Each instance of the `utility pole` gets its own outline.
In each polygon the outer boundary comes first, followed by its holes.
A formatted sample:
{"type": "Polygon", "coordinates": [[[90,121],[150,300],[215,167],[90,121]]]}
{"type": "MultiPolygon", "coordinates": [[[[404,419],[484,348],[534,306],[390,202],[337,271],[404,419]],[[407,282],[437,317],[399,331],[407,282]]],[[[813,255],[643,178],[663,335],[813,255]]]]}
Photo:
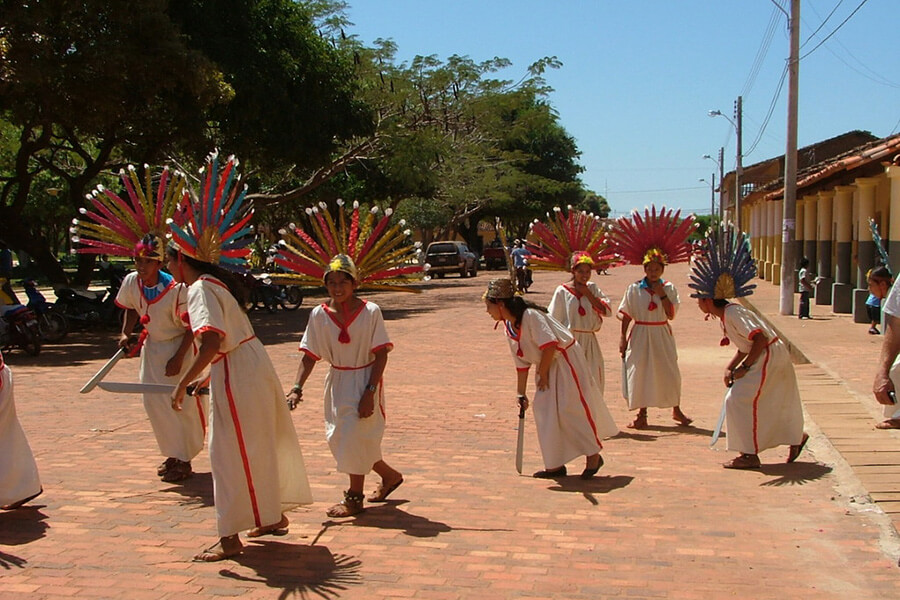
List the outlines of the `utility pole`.
{"type": "Polygon", "coordinates": [[[723,184],[724,180],[724,147],[720,147],[718,156],[720,195],[719,206],[719,220],[720,224],[724,224],[725,215],[724,212],[724,188],[723,184]]]}
{"type": "Polygon", "coordinates": [[[711,176],[712,181],[711,184],[711,203],[710,222],[711,226],[716,214],[715,205],[715,196],[716,178],[716,174],[714,171],[711,176]]]}
{"type": "Polygon", "coordinates": [[[737,160],[735,174],[735,210],[734,219],[735,228],[740,231],[741,227],[742,175],[743,177],[742,154],[742,96],[738,96],[735,105],[735,121],[737,154],[736,159],[737,160]]]}
{"type": "Polygon", "coordinates": [[[796,198],[797,162],[799,50],[800,11],[800,0],[791,0],[791,13],[789,22],[790,38],[790,56],[788,66],[789,85],[788,93],[787,140],[786,144],[783,207],[781,283],[780,292],[780,315],[794,315],[793,307],[796,284],[795,268],[797,264],[796,219],[796,198]]]}

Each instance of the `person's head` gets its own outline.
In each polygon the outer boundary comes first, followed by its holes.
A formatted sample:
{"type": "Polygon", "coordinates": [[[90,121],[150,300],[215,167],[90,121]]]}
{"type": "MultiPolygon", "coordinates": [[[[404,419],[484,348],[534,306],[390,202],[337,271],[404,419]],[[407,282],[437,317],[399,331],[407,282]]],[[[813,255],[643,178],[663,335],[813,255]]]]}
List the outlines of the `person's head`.
{"type": "Polygon", "coordinates": [[[886,298],[892,284],[892,278],[889,270],[883,266],[878,266],[870,270],[867,275],[868,288],[870,293],[880,299],[886,298]]]}
{"type": "Polygon", "coordinates": [[[570,259],[570,269],[572,273],[574,283],[585,284],[590,280],[591,274],[595,264],[591,256],[586,252],[581,251],[573,253],[570,259]]]}
{"type": "Polygon", "coordinates": [[[799,268],[804,269],[802,268],[807,268],[809,265],[809,259],[806,257],[802,257],[799,263],[799,268]]]}
{"type": "Polygon", "coordinates": [[[642,262],[645,274],[649,282],[654,282],[660,279],[664,271],[667,261],[666,256],[658,248],[650,248],[645,254],[642,262]]]}
{"type": "Polygon", "coordinates": [[[697,299],[700,310],[705,314],[720,315],[724,309],[730,302],[726,299],[716,299],[708,297],[699,297],[697,299]]]}
{"type": "Polygon", "coordinates": [[[353,297],[358,286],[358,273],[356,265],[350,257],[346,255],[340,254],[333,257],[329,263],[323,277],[323,282],[331,300],[338,303],[342,303],[349,300],[353,297]]]}
{"type": "Polygon", "coordinates": [[[510,308],[512,301],[515,297],[515,289],[511,280],[504,278],[498,278],[490,281],[488,287],[483,296],[488,314],[496,321],[508,319],[511,315],[510,308]]]}

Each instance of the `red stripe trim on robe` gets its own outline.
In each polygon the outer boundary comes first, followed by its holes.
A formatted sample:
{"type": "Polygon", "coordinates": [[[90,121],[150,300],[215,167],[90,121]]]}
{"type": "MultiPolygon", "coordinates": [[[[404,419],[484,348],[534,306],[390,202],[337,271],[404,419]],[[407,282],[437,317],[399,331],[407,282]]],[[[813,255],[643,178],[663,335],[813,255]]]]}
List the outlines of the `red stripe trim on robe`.
{"type": "Polygon", "coordinates": [[[242,432],[238,413],[235,405],[230,383],[230,373],[228,357],[227,355],[223,357],[223,364],[225,375],[225,387],[229,408],[234,426],[242,461],[252,508],[255,523],[257,527],[261,527],[258,504],[257,500],[245,444],[242,432]]]}

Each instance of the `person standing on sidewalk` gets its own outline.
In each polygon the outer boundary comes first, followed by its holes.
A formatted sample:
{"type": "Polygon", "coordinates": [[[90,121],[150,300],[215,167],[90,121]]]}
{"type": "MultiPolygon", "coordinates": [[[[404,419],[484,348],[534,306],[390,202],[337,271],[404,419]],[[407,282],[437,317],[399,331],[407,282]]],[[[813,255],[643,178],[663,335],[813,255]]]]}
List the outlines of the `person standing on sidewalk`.
{"type": "Polygon", "coordinates": [[[12,373],[6,364],[0,351],[0,510],[15,510],[40,495],[43,491],[36,463],[25,434],[17,417],[15,405],[12,373]]]}
{"type": "Polygon", "coordinates": [[[248,537],[285,534],[289,523],[284,512],[312,502],[304,461],[278,375],[264,347],[255,334],[242,305],[245,294],[234,271],[245,266],[253,233],[249,223],[252,213],[244,203],[246,188],[241,189],[240,177],[234,177],[238,162],[232,157],[222,164],[215,152],[207,160],[198,201],[185,194],[183,201],[184,213],[193,216],[184,226],[172,223],[172,245],[167,249],[168,268],[177,281],[187,284],[187,317],[195,337],[199,338],[199,350],[171,396],[172,409],[181,410],[187,390],[209,367],[210,417],[209,451],[219,540],[193,557],[196,562],[216,562],[241,553],[243,546],[238,533],[248,530],[248,537]]]}
{"type": "Polygon", "coordinates": [[[761,451],[783,445],[791,446],[786,462],[792,463],[799,457],[809,437],[803,430],[804,423],[800,396],[795,373],[788,349],[767,324],[745,307],[731,303],[727,299],[750,295],[757,285],[748,283],[756,276],[756,266],[750,254],[749,242],[743,234],[730,227],[712,231],[707,236],[707,253],[693,265],[689,287],[695,290],[693,294],[702,313],[720,320],[723,332],[722,345],[735,344],[736,350],[724,372],[724,384],[728,388],[724,402],[728,449],[741,454],[722,465],[727,469],[755,469],[761,466],[759,455],[761,451]]]}
{"type": "Polygon", "coordinates": [[[517,295],[510,279],[493,279],[483,297],[488,314],[498,323],[503,323],[517,372],[517,395],[527,409],[526,389],[531,365],[536,366],[533,410],[538,437],[545,468],[532,475],[537,478],[555,478],[567,475],[566,463],[579,456],[585,456],[585,467],[581,474],[582,479],[591,479],[603,465],[601,440],[615,435],[618,430],[603,400],[601,391],[580,347],[569,330],[547,314],[545,310],[517,295]]]}
{"type": "MultiPolygon", "coordinates": [[[[184,308],[186,288],[174,282],[171,275],[160,270],[165,258],[165,237],[169,230],[168,222],[175,214],[178,200],[184,189],[184,175],[178,172],[171,176],[167,167],[161,171],[155,190],[149,167],[145,168],[144,178],[139,177],[134,167],[130,165],[119,173],[128,201],[101,186],[88,198],[93,210],[84,210],[84,219],[76,220],[73,236],[77,252],[134,258],[136,269],[125,277],[114,302],[126,312],[118,345],[131,353],[140,352],[139,380],[148,384],[175,384],[187,368],[186,356],[192,349],[193,335],[180,318],[184,308]],[[136,341],[131,334],[139,321],[144,328],[136,341]]],[[[172,412],[168,393],[143,393],[143,404],[164,461],[155,471],[164,482],[179,482],[192,476],[191,460],[203,449],[207,416],[207,402],[200,394],[193,399],[191,410],[172,412]]]]}
{"type": "Polygon", "coordinates": [[[676,345],[669,321],[675,318],[679,305],[679,298],[675,286],[662,278],[666,265],[671,262],[687,262],[691,256],[692,246],[686,240],[695,227],[692,216],[679,220],[679,212],[651,207],[642,217],[636,210],[630,219],[621,218],[610,234],[612,249],[630,263],[643,265],[645,277],[629,285],[624,294],[618,310],[621,326],[619,350],[623,360],[623,390],[630,410],[638,410],[628,428],[643,429],[648,426],[648,407],[672,408],[672,419],[684,427],[693,422],[681,410],[681,380],[676,345]]]}
{"type": "Polygon", "coordinates": [[[809,258],[803,257],[799,263],[798,282],[800,297],[798,311],[798,319],[811,319],[810,314],[810,299],[814,289],[809,274],[809,258]]]}
{"type": "Polygon", "coordinates": [[[900,405],[897,401],[896,390],[900,385],[900,323],[900,286],[892,286],[890,271],[882,265],[869,272],[868,283],[870,293],[883,299],[881,309],[884,319],[884,337],[873,385],[873,393],[876,399],[883,407],[883,420],[875,425],[876,429],[900,429],[900,405]]]}
{"type": "Polygon", "coordinates": [[[349,517],[364,511],[364,501],[383,502],[404,482],[402,474],[383,459],[382,444],[386,421],[383,375],[393,344],[388,336],[380,308],[374,303],[358,298],[357,291],[363,287],[404,291],[418,291],[404,284],[421,278],[425,274],[417,259],[418,245],[413,243],[403,220],[392,225],[390,208],[376,223],[377,206],[361,217],[358,202],[346,213],[343,201],[338,201],[334,217],[325,204],[309,210],[306,229],[294,226],[281,232],[284,239],[275,263],[289,271],[298,284],[319,287],[324,283],[330,300],[312,309],[300,346],[301,359],[293,387],[287,395],[288,406],[293,410],[303,399],[303,386],[318,361],[323,360],[330,364],[324,391],[324,411],[327,441],[339,471],[349,475],[349,488],[343,493],[343,500],[327,509],[327,516],[335,518],[349,517]],[[365,477],[373,469],[382,479],[369,497],[364,496],[365,477]]]}

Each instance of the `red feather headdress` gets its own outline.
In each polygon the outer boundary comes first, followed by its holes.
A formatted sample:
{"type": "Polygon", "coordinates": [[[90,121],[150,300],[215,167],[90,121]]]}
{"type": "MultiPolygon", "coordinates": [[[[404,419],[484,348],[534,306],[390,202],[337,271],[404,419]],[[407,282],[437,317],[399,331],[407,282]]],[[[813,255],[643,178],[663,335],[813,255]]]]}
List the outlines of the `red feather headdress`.
{"type": "Polygon", "coordinates": [[[398,285],[422,278],[424,273],[418,258],[420,244],[410,242],[410,233],[402,219],[391,226],[392,209],[387,209],[380,218],[376,217],[379,209],[374,207],[361,217],[358,201],[348,211],[342,200],[337,200],[337,220],[332,215],[325,203],[306,209],[308,226],[301,227],[294,224],[280,231],[283,238],[275,262],[293,273],[287,276],[302,285],[321,286],[325,274],[330,271],[331,260],[340,255],[349,257],[356,266],[357,280],[361,287],[410,291],[416,292],[421,290],[398,285]]]}
{"type": "Polygon", "coordinates": [[[565,213],[558,207],[554,208],[554,215],[548,215],[546,223],[536,220],[531,224],[531,234],[534,241],[528,242],[528,248],[532,254],[528,264],[536,269],[571,271],[574,266],[581,263],[591,264],[593,268],[604,268],[615,265],[620,259],[608,249],[606,228],[600,218],[582,211],[575,211],[569,205],[565,213]]]}
{"type": "Polygon", "coordinates": [[[654,205],[644,211],[643,217],[638,211],[633,211],[631,218],[620,218],[609,235],[611,248],[631,264],[641,265],[652,260],[657,260],[665,264],[689,261],[692,249],[687,240],[696,227],[693,215],[680,219],[680,211],[668,210],[663,206],[658,212],[654,205]]]}

